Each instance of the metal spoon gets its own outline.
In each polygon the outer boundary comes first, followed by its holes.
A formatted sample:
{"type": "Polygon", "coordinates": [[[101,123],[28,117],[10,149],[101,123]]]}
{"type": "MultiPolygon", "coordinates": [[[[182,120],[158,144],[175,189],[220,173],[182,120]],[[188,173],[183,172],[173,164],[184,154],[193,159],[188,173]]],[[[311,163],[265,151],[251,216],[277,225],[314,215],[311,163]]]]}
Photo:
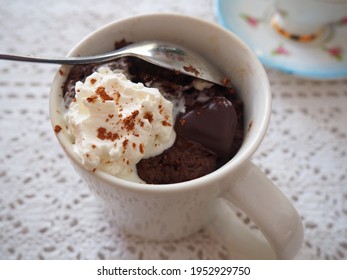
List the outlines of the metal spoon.
{"type": "Polygon", "coordinates": [[[167,42],[159,41],[144,41],[131,44],[123,48],[107,53],[97,55],[81,57],[49,58],[38,57],[27,55],[29,56],[6,54],[0,54],[0,59],[21,61],[30,62],[61,64],[74,65],[94,63],[105,63],[119,57],[132,56],[139,58],[161,67],[179,72],[184,74],[202,79],[207,81],[225,86],[225,75],[218,69],[204,58],[191,50],[179,45],[167,42]]]}

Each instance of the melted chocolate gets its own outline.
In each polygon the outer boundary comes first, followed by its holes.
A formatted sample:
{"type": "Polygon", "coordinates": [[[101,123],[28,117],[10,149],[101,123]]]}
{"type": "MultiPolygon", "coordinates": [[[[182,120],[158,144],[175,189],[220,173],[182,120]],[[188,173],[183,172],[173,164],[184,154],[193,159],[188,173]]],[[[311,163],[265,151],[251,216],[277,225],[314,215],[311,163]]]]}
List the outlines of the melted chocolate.
{"type": "Polygon", "coordinates": [[[188,139],[199,143],[214,153],[220,158],[229,158],[233,151],[233,141],[236,129],[237,119],[237,115],[234,107],[231,101],[222,96],[211,97],[206,103],[196,105],[190,110],[180,116],[179,117],[176,123],[175,128],[176,133],[188,139]]]}

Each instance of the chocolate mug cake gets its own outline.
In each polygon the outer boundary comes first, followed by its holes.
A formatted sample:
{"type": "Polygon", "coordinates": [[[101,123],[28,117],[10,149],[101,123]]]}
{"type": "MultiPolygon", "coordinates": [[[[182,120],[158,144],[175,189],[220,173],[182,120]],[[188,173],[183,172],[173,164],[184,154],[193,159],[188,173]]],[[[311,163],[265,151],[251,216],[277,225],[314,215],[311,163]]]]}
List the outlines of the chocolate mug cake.
{"type": "MultiPolygon", "coordinates": [[[[108,75],[125,75],[115,84],[128,80],[132,87],[137,89],[141,83],[141,90],[157,89],[164,99],[172,103],[172,107],[160,124],[167,131],[160,136],[171,134],[167,138],[168,144],[162,145],[161,150],[149,156],[144,153],[146,147],[141,143],[133,142],[127,138],[122,138],[122,153],[127,153],[126,148],[135,150],[144,156],[135,162],[136,166],[130,170],[138,176],[133,176],[148,184],[168,184],[191,180],[205,175],[212,172],[227,162],[236,154],[242,143],[244,135],[243,102],[239,97],[235,88],[226,80],[227,86],[224,87],[173,71],[159,67],[134,57],[122,57],[102,66],[105,70],[100,70],[101,66],[96,64],[75,66],[70,70],[63,88],[64,100],[67,111],[71,110],[71,104],[76,103],[76,94],[78,95],[83,83],[91,87],[100,82],[83,101],[80,105],[88,103],[87,108],[98,99],[101,106],[109,101],[117,104],[117,95],[122,95],[119,89],[112,92],[105,90],[105,86],[101,85],[102,75],[92,77],[93,73],[103,71],[108,75]]],[[[124,117],[125,107],[118,107],[103,121],[110,123],[116,114],[123,120],[114,121],[114,123],[121,123],[123,128],[127,125],[133,126],[138,125],[140,130],[145,125],[153,124],[155,113],[160,117],[164,109],[160,107],[163,101],[159,101],[158,112],[148,110],[142,114],[141,109],[132,109],[131,114],[124,117]]],[[[115,130],[108,130],[100,125],[94,132],[97,140],[113,142],[121,138],[115,130]]],[[[104,171],[112,170],[113,161],[109,158],[105,162],[111,164],[104,171]]],[[[117,49],[128,43],[124,40],[115,44],[117,49]]],[[[91,144],[90,153],[84,155],[87,162],[95,145],[91,144]]],[[[95,171],[98,166],[88,168],[95,171]]],[[[132,136],[138,136],[135,132],[131,131],[132,136]]],[[[125,128],[129,135],[129,127],[125,128]]],[[[73,135],[76,139],[80,136],[73,135]]],[[[156,142],[154,146],[160,146],[156,142]]]]}

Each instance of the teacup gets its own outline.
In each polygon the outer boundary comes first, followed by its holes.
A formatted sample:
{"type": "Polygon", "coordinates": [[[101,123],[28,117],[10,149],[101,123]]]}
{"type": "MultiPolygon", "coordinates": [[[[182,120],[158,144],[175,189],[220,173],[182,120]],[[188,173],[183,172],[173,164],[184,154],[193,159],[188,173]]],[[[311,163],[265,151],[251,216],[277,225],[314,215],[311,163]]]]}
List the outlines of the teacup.
{"type": "Polygon", "coordinates": [[[270,258],[289,259],[294,257],[301,246],[303,238],[303,226],[299,215],[291,203],[250,159],[260,144],[266,132],[271,112],[271,95],[268,79],[263,67],[256,57],[240,39],[225,29],[214,24],[192,17],[173,14],[153,14],[133,17],[113,22],[92,33],[84,39],[70,52],[70,56],[79,56],[96,54],[113,50],[115,41],[121,40],[136,41],[155,39],[177,43],[196,51],[219,67],[237,88],[245,105],[245,138],[242,146],[234,158],[211,174],[186,182],[163,185],[155,185],[130,182],[112,176],[101,171],[91,172],[85,169],[73,149],[73,140],[68,133],[64,117],[64,108],[62,96],[62,85],[70,68],[63,65],[55,75],[50,94],[50,116],[52,124],[59,142],[78,173],[87,183],[92,192],[103,201],[112,214],[119,229],[131,234],[150,240],[168,240],[177,239],[193,234],[205,226],[212,228],[216,231],[230,249],[241,258],[270,258]],[[266,238],[266,242],[253,233],[238,220],[230,209],[229,202],[238,207],[252,219],[266,238]]]}
{"type": "Polygon", "coordinates": [[[302,42],[311,42],[320,39],[326,38],[329,34],[329,30],[331,25],[341,20],[342,18],[347,16],[347,0],[276,0],[274,2],[274,14],[272,15],[271,22],[272,26],[281,34],[290,39],[293,39],[302,42]]]}

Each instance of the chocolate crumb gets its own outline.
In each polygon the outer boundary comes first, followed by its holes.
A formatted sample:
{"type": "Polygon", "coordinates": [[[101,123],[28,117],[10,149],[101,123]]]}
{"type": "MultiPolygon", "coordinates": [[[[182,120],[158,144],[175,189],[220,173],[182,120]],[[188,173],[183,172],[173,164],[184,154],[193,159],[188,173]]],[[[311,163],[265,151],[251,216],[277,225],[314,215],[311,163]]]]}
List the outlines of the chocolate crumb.
{"type": "Polygon", "coordinates": [[[229,87],[231,84],[231,80],[229,78],[225,77],[222,82],[223,85],[227,87],[229,87]]]}
{"type": "Polygon", "coordinates": [[[62,129],[62,127],[58,125],[55,125],[54,130],[57,135],[62,129]]]}
{"type": "Polygon", "coordinates": [[[200,73],[198,70],[191,65],[187,66],[183,66],[183,69],[188,72],[192,73],[196,76],[198,76],[200,73]]]}

